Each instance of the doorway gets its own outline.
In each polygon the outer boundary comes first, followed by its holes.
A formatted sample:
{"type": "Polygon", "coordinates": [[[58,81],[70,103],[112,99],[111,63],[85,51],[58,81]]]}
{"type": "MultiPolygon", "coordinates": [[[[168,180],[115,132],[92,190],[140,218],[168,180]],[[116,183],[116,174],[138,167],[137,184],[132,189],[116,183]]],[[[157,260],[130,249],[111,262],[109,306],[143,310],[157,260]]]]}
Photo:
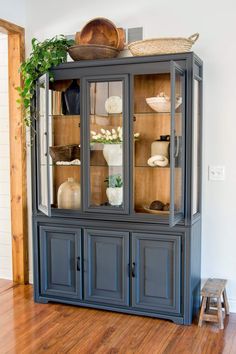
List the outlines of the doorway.
{"type": "Polygon", "coordinates": [[[12,277],[14,282],[23,284],[28,282],[28,239],[27,216],[26,160],[26,146],[25,127],[23,121],[23,110],[16,102],[18,95],[16,87],[21,86],[21,76],[19,72],[20,65],[24,59],[25,53],[25,34],[23,28],[4,20],[0,19],[0,33],[7,35],[8,55],[8,85],[9,107],[9,121],[10,167],[9,171],[10,177],[10,200],[11,222],[12,264],[12,277]]]}

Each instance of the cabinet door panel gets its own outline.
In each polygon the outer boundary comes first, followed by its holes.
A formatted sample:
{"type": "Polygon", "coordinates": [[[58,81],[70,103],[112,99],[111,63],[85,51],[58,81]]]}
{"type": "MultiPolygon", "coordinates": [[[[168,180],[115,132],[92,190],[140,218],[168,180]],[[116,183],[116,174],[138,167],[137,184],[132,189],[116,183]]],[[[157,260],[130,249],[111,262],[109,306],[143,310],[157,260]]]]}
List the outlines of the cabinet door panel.
{"type": "Polygon", "coordinates": [[[81,298],[81,276],[80,272],[81,248],[81,238],[80,231],[76,230],[56,227],[48,227],[40,226],[40,236],[39,240],[40,246],[40,276],[41,292],[42,294],[75,297],[81,298]]]}
{"type": "Polygon", "coordinates": [[[96,230],[85,230],[85,250],[84,254],[85,260],[85,300],[107,303],[124,305],[128,305],[128,268],[129,246],[128,241],[129,235],[125,232],[104,231],[96,230]]]}
{"type": "Polygon", "coordinates": [[[49,74],[45,73],[37,82],[36,90],[37,106],[36,110],[37,112],[36,128],[37,132],[36,139],[37,137],[37,163],[38,173],[37,177],[38,199],[38,209],[46,215],[51,216],[51,205],[50,196],[51,192],[50,187],[50,180],[49,157],[49,134],[49,113],[48,108],[49,98],[48,94],[49,88],[49,74]]]}
{"type": "Polygon", "coordinates": [[[128,214],[129,208],[129,138],[128,134],[129,130],[128,87],[128,75],[116,75],[108,76],[104,76],[87,77],[82,80],[82,84],[86,100],[84,100],[84,133],[83,137],[84,141],[84,174],[83,174],[85,190],[84,191],[84,210],[92,212],[99,212],[124,214],[128,214]]]}
{"type": "Polygon", "coordinates": [[[168,235],[164,236],[147,234],[136,233],[132,235],[133,239],[132,243],[133,259],[134,270],[133,279],[133,306],[145,309],[165,311],[179,313],[180,311],[180,267],[181,245],[181,240],[180,236],[172,236],[168,235]]]}
{"type": "Polygon", "coordinates": [[[183,219],[184,219],[184,192],[185,176],[184,172],[185,168],[185,97],[185,71],[175,62],[171,62],[171,125],[170,148],[170,175],[171,197],[170,204],[169,225],[173,226],[183,219]],[[176,110],[176,103],[178,99],[182,99],[182,103],[176,110]]]}

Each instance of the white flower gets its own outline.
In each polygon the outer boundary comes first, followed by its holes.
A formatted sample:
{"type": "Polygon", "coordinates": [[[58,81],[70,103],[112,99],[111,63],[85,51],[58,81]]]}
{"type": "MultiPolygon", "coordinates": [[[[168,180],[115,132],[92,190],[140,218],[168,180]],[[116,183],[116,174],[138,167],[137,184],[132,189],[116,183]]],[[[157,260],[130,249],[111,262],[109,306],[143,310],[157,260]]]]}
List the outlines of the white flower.
{"type": "MultiPolygon", "coordinates": [[[[110,130],[106,130],[102,128],[100,129],[100,133],[96,133],[95,131],[91,131],[91,142],[95,142],[106,143],[121,143],[123,139],[123,131],[122,127],[118,126],[117,128],[113,128],[110,130]]],[[[139,137],[139,133],[136,133],[135,137],[139,137]]]]}

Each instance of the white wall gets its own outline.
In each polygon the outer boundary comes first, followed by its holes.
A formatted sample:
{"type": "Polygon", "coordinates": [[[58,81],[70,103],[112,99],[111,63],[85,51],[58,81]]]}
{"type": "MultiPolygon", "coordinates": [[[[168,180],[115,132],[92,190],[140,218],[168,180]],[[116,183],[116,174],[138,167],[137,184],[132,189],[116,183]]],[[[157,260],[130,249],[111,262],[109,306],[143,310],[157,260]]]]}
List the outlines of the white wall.
{"type": "Polygon", "coordinates": [[[236,160],[235,156],[236,148],[235,86],[236,68],[235,62],[236,52],[235,28],[236,8],[236,2],[232,0],[219,1],[191,0],[168,1],[158,0],[143,1],[139,0],[119,0],[119,2],[112,0],[91,1],[67,0],[60,3],[56,0],[27,0],[27,19],[28,39],[34,36],[40,39],[63,33],[71,34],[81,29],[85,22],[94,17],[100,16],[107,17],[114,21],[117,26],[128,27],[142,26],[144,30],[144,37],[149,38],[163,36],[187,36],[196,32],[200,32],[200,38],[194,47],[194,51],[204,60],[204,132],[203,209],[202,256],[202,277],[206,278],[210,276],[229,278],[228,290],[232,311],[236,312],[236,259],[235,255],[236,239],[233,222],[236,212],[235,202],[236,194],[236,160]],[[222,182],[208,182],[207,169],[209,164],[226,165],[226,179],[222,182]]]}
{"type": "Polygon", "coordinates": [[[11,225],[10,202],[10,168],[9,145],[9,119],[8,96],[8,40],[7,35],[0,33],[0,278],[12,279],[12,257],[11,234],[11,225]]]}
{"type": "Polygon", "coordinates": [[[0,10],[1,8],[0,14],[0,18],[18,25],[23,27],[25,26],[26,14],[26,0],[0,0],[0,10]]]}

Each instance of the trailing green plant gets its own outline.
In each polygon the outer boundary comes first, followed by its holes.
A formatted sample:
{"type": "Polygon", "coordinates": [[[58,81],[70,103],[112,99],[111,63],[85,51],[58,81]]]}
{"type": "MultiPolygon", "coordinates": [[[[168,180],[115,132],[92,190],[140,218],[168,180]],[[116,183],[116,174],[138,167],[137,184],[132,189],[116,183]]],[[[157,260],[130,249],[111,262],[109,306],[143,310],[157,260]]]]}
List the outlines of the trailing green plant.
{"type": "Polygon", "coordinates": [[[107,183],[107,187],[114,188],[121,188],[123,186],[123,182],[121,177],[122,176],[118,174],[116,175],[111,175],[107,177],[107,178],[103,181],[107,183]]]}
{"type": "MultiPolygon", "coordinates": [[[[28,59],[23,62],[20,67],[20,71],[22,75],[23,81],[23,86],[17,88],[20,98],[16,101],[24,106],[24,121],[27,126],[31,126],[30,109],[31,105],[31,101],[35,93],[36,81],[40,76],[48,72],[51,67],[56,66],[62,63],[66,62],[67,56],[67,49],[74,44],[74,40],[68,40],[64,35],[60,35],[40,42],[35,38],[32,39],[32,51],[28,59]]],[[[50,81],[55,80],[50,72],[50,81]]]]}

